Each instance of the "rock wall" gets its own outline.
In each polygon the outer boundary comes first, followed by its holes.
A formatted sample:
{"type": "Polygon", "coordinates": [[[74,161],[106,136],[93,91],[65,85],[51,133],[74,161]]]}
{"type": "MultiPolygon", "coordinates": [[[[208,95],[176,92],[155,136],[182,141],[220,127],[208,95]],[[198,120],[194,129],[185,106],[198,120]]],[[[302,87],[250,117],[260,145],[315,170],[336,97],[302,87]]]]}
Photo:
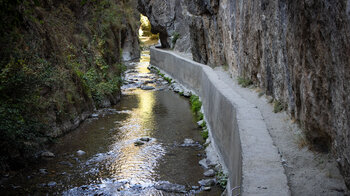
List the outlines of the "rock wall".
{"type": "Polygon", "coordinates": [[[175,26],[187,26],[181,36],[185,41],[190,43],[191,51],[194,60],[212,66],[227,66],[232,75],[251,80],[256,85],[264,90],[266,94],[271,95],[287,109],[292,118],[299,122],[314,149],[318,151],[331,151],[339,162],[348,186],[350,185],[350,99],[348,95],[350,91],[350,0],[333,1],[329,0],[313,1],[292,1],[280,0],[276,1],[210,0],[183,0],[171,1],[149,0],[139,0],[139,6],[142,13],[152,19],[151,23],[163,36],[162,47],[170,47],[171,33],[176,30],[175,26]],[[165,23],[158,19],[159,15],[157,9],[163,10],[158,5],[164,6],[172,13],[165,23]],[[182,12],[176,12],[177,8],[182,12]]]}

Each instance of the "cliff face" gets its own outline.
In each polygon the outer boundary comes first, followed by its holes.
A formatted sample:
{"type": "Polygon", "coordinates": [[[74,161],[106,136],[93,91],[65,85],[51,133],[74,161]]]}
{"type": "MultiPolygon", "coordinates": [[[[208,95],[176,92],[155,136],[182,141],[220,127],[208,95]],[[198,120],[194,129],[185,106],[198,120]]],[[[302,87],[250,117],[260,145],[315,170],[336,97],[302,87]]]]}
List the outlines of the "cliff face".
{"type": "MultiPolygon", "coordinates": [[[[350,1],[332,1],[328,0],[316,1],[289,1],[281,0],[277,1],[207,0],[179,0],[175,1],[139,0],[139,9],[150,18],[154,18],[151,22],[152,26],[158,26],[157,31],[168,37],[163,39],[162,43],[164,47],[170,46],[171,32],[176,31],[176,26],[185,26],[180,34],[181,38],[190,43],[193,60],[213,66],[228,66],[229,70],[233,75],[250,80],[256,85],[265,90],[266,94],[271,95],[286,108],[291,116],[299,122],[311,144],[316,150],[323,151],[331,150],[339,162],[348,186],[350,185],[350,100],[349,96],[350,88],[350,1]],[[174,14],[165,23],[157,18],[157,5],[163,5],[174,14]],[[177,6],[180,6],[181,13],[175,11],[177,6]]],[[[175,50],[179,43],[175,43],[175,50]]]]}
{"type": "Polygon", "coordinates": [[[40,0],[36,1],[27,0],[22,1],[3,0],[0,4],[2,22],[0,28],[1,35],[0,40],[0,127],[1,134],[0,141],[0,169],[8,169],[8,165],[21,167],[25,159],[32,156],[32,152],[40,148],[41,144],[64,133],[76,128],[95,108],[104,107],[114,104],[120,99],[121,74],[124,68],[121,61],[139,57],[139,48],[137,35],[139,15],[136,11],[136,2],[130,0],[116,1],[112,0],[94,1],[87,0],[49,1],[40,0]]]}

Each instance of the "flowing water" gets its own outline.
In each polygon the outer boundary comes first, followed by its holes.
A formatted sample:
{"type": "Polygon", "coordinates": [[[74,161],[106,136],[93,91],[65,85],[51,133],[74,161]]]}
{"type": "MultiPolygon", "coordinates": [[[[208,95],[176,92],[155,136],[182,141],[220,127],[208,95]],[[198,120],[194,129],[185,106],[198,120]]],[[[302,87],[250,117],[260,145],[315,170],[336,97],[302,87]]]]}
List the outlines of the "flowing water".
{"type": "Polygon", "coordinates": [[[123,92],[122,100],[115,106],[108,109],[101,110],[86,121],[76,130],[58,139],[57,143],[49,150],[55,154],[55,158],[44,159],[39,163],[5,180],[1,187],[1,195],[140,195],[172,195],[179,194],[192,195],[196,194],[209,195],[220,195],[221,191],[216,185],[209,191],[195,190],[199,180],[204,179],[203,170],[198,163],[205,155],[202,145],[203,141],[190,109],[189,100],[168,90],[168,84],[147,69],[149,62],[149,51],[143,51],[140,62],[134,63],[128,67],[125,78],[127,82],[122,88],[123,92]],[[181,145],[187,137],[195,142],[188,146],[181,145]],[[156,88],[149,90],[143,90],[139,87],[143,84],[156,88]]]}

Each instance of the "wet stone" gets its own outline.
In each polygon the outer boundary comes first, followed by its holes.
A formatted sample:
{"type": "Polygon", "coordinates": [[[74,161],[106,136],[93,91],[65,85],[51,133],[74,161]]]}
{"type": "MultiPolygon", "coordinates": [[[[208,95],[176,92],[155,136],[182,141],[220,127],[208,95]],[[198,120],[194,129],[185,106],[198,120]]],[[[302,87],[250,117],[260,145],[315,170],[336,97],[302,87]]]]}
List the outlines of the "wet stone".
{"type": "Polygon", "coordinates": [[[191,188],[194,190],[196,190],[200,189],[200,186],[192,186],[191,188]]]}
{"type": "Polygon", "coordinates": [[[204,179],[197,182],[202,186],[212,186],[216,184],[216,180],[214,178],[212,179],[204,179]]]}
{"type": "Polygon", "coordinates": [[[143,137],[139,139],[141,140],[139,141],[149,142],[150,140],[151,139],[147,137],[143,137]]]}
{"type": "Polygon", "coordinates": [[[80,156],[85,154],[87,153],[81,150],[78,150],[76,153],[80,156]]]}
{"type": "Polygon", "coordinates": [[[54,153],[53,153],[49,151],[45,151],[41,153],[41,156],[47,158],[51,158],[55,157],[54,153]]]}
{"type": "Polygon", "coordinates": [[[73,166],[72,163],[71,163],[67,161],[62,161],[58,163],[61,165],[65,165],[71,167],[73,166]]]}
{"type": "Polygon", "coordinates": [[[187,191],[186,192],[186,187],[184,185],[174,184],[168,182],[162,181],[164,182],[159,182],[153,186],[158,190],[162,190],[167,192],[182,193],[186,193],[187,191]]]}
{"type": "Polygon", "coordinates": [[[211,187],[204,187],[203,190],[206,191],[210,191],[211,189],[211,187]]]}
{"type": "Polygon", "coordinates": [[[196,146],[200,147],[201,145],[197,142],[194,141],[194,140],[186,138],[183,143],[184,144],[179,145],[182,147],[192,147],[196,146]]]}
{"type": "Polygon", "coordinates": [[[199,165],[201,166],[206,170],[210,169],[209,168],[208,163],[207,165],[206,159],[203,159],[199,161],[199,165]]]}
{"type": "Polygon", "coordinates": [[[197,122],[197,125],[200,126],[203,124],[204,120],[201,120],[197,122]]]}
{"type": "Polygon", "coordinates": [[[53,187],[57,185],[57,183],[53,181],[50,182],[46,185],[49,187],[53,187]]]}
{"type": "Polygon", "coordinates": [[[184,91],[183,96],[185,97],[189,97],[193,94],[189,91],[184,91]]]}
{"type": "Polygon", "coordinates": [[[207,170],[205,173],[204,171],[204,176],[207,177],[211,177],[215,176],[215,171],[212,169],[207,170]]]}
{"type": "Polygon", "coordinates": [[[39,173],[42,174],[47,174],[49,172],[45,169],[39,169],[39,173]]]}
{"type": "Polygon", "coordinates": [[[93,114],[91,114],[92,119],[93,118],[95,118],[99,117],[99,114],[95,113],[93,114]]]}
{"type": "Polygon", "coordinates": [[[187,138],[185,139],[184,140],[184,144],[194,144],[195,143],[194,140],[187,138]]]}
{"type": "Polygon", "coordinates": [[[134,146],[140,146],[146,144],[144,142],[140,141],[135,141],[134,144],[134,146]]]}
{"type": "Polygon", "coordinates": [[[142,85],[141,88],[143,90],[152,90],[156,88],[152,86],[142,85]]]}

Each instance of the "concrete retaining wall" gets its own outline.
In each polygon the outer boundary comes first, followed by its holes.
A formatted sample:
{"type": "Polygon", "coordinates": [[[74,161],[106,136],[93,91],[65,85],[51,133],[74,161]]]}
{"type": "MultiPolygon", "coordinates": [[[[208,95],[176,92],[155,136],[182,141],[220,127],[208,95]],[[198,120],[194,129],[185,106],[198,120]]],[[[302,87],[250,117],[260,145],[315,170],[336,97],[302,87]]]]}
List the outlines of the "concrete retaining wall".
{"type": "Polygon", "coordinates": [[[229,175],[229,180],[227,188],[229,195],[236,195],[240,193],[244,195],[290,195],[287,179],[284,172],[277,149],[274,145],[259,110],[252,104],[243,99],[237,93],[233,92],[229,86],[219,79],[215,72],[208,66],[198,63],[180,56],[171,51],[151,48],[151,64],[158,67],[190,89],[194,90],[201,98],[207,122],[210,128],[212,142],[220,155],[224,166],[228,169],[229,175]]]}

